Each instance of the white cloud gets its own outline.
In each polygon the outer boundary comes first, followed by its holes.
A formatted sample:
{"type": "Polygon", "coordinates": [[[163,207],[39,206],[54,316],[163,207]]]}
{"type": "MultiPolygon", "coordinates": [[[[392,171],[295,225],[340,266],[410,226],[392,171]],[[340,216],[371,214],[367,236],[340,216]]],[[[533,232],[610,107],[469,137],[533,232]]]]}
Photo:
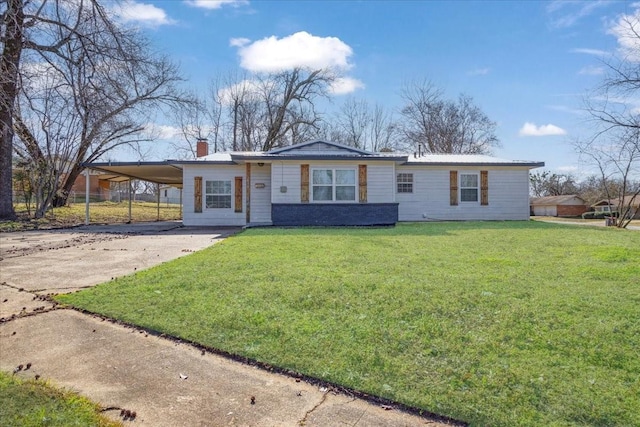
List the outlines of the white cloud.
{"type": "Polygon", "coordinates": [[[589,65],[591,66],[582,67],[584,68],[580,69],[578,73],[582,75],[603,75],[605,72],[605,68],[601,66],[597,66],[589,65]]]}
{"type": "Polygon", "coordinates": [[[349,77],[344,77],[342,78],[338,78],[334,80],[329,89],[329,92],[336,95],[340,95],[347,94],[353,92],[358,89],[362,89],[366,86],[362,82],[356,79],[349,77]]]}
{"type": "Polygon", "coordinates": [[[534,123],[526,122],[523,126],[519,131],[519,136],[548,136],[565,135],[566,131],[559,127],[552,124],[537,126],[534,123]]]}
{"type": "Polygon", "coordinates": [[[580,110],[573,107],[571,107],[564,105],[547,105],[546,107],[552,110],[566,113],[575,114],[583,114],[585,110],[580,110]]]}
{"type": "Polygon", "coordinates": [[[318,37],[302,31],[280,39],[274,36],[269,37],[239,46],[238,53],[241,60],[241,67],[253,72],[276,72],[297,67],[318,69],[329,68],[344,70],[351,68],[349,59],[353,53],[352,49],[338,38],[334,37],[318,37]]]}
{"type": "Polygon", "coordinates": [[[608,52],[603,50],[587,48],[576,48],[571,50],[572,53],[582,53],[597,56],[604,56],[608,54],[608,52]]]}
{"type": "Polygon", "coordinates": [[[466,73],[471,76],[486,75],[490,72],[490,68],[477,68],[466,73]]]}
{"type": "Polygon", "coordinates": [[[219,9],[224,6],[227,5],[234,7],[238,7],[243,6],[249,4],[249,0],[185,0],[185,3],[191,6],[201,8],[213,10],[215,9],[219,9]]]}
{"type": "Polygon", "coordinates": [[[611,26],[607,32],[616,37],[619,46],[618,49],[625,58],[635,61],[640,61],[640,39],[637,34],[640,34],[640,8],[636,8],[631,14],[621,14],[611,26]]]}
{"type": "Polygon", "coordinates": [[[590,15],[599,8],[607,6],[611,3],[606,0],[591,1],[587,2],[578,0],[556,0],[551,2],[547,6],[547,12],[551,17],[551,25],[556,28],[565,28],[573,26],[581,19],[590,15]]]}
{"type": "Polygon", "coordinates": [[[149,136],[156,139],[167,140],[171,140],[176,138],[180,136],[182,132],[180,128],[171,126],[154,123],[149,122],[145,126],[145,133],[149,136]]]}
{"type": "Polygon", "coordinates": [[[174,20],[170,19],[164,10],[155,6],[156,5],[141,3],[132,0],[130,1],[125,1],[115,8],[115,13],[119,19],[125,22],[136,22],[145,25],[156,26],[174,24],[174,20]]]}
{"type": "Polygon", "coordinates": [[[235,47],[241,47],[246,45],[250,43],[251,40],[247,38],[233,38],[231,39],[230,40],[230,46],[235,47]]]}

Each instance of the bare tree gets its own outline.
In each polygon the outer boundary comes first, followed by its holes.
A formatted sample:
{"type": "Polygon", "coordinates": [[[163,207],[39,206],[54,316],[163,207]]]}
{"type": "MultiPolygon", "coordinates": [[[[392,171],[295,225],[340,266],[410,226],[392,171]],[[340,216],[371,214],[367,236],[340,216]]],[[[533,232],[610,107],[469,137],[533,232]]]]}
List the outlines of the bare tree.
{"type": "Polygon", "coordinates": [[[368,104],[365,100],[359,100],[349,97],[342,105],[336,116],[336,128],[341,136],[340,142],[353,147],[366,150],[368,131],[371,120],[371,116],[368,104]]]}
{"type": "Polygon", "coordinates": [[[640,128],[628,127],[611,128],[602,133],[597,133],[595,137],[587,141],[579,140],[575,142],[575,147],[582,157],[592,164],[596,166],[599,171],[599,176],[601,187],[610,205],[616,206],[617,216],[613,218],[615,225],[621,228],[626,228],[632,219],[633,206],[636,200],[640,199],[640,128]]]}
{"type": "MultiPolygon", "coordinates": [[[[185,102],[187,98],[176,88],[181,79],[177,67],[165,57],[154,53],[147,40],[135,30],[116,26],[97,3],[91,3],[91,8],[82,8],[83,0],[65,3],[64,7],[56,2],[58,24],[50,30],[49,36],[55,39],[65,38],[65,43],[57,48],[55,54],[39,49],[29,64],[35,64],[39,77],[22,78],[23,84],[19,99],[20,108],[13,110],[19,144],[17,151],[23,159],[46,167],[51,171],[63,169],[57,176],[58,182],[54,182],[53,195],[41,198],[44,205],[37,210],[39,215],[51,204],[58,206],[65,203],[74,182],[83,169],[82,163],[94,161],[118,146],[135,144],[152,139],[143,132],[153,113],[163,107],[185,102]],[[65,23],[69,16],[74,16],[74,30],[68,35],[65,23]],[[29,114],[29,120],[23,119],[22,114],[29,114]]],[[[29,68],[23,66],[20,72],[26,76],[29,68]]]]}
{"type": "Polygon", "coordinates": [[[369,131],[369,138],[371,150],[375,152],[382,151],[394,151],[399,148],[398,131],[398,127],[393,118],[392,114],[385,111],[384,107],[378,104],[376,104],[372,113],[369,131]]]}
{"type": "Polygon", "coordinates": [[[495,131],[496,124],[488,118],[480,108],[474,104],[471,97],[461,94],[456,101],[443,99],[442,91],[434,86],[431,82],[423,81],[406,84],[402,92],[404,104],[401,110],[402,121],[401,126],[406,142],[416,147],[420,147],[429,153],[488,154],[499,144],[495,131]]]}
{"type": "Polygon", "coordinates": [[[614,222],[619,227],[626,227],[631,219],[629,214],[632,210],[632,205],[640,196],[640,113],[634,105],[640,91],[640,34],[636,31],[640,24],[636,15],[624,15],[618,23],[619,36],[625,39],[624,46],[619,55],[606,62],[607,72],[603,81],[585,100],[585,105],[594,126],[593,134],[590,138],[575,140],[574,145],[581,157],[598,168],[602,187],[609,202],[614,201],[618,206],[619,217],[614,222]]]}
{"type": "Polygon", "coordinates": [[[316,127],[321,118],[315,111],[316,98],[328,96],[328,87],[335,77],[330,70],[309,70],[297,67],[296,68],[277,73],[260,76],[262,100],[265,107],[266,136],[263,143],[262,150],[267,151],[273,148],[284,145],[287,138],[294,128],[298,128],[302,125],[316,127]]]}
{"type": "Polygon", "coordinates": [[[546,171],[540,171],[530,174],[530,189],[532,196],[537,197],[569,195],[578,193],[578,187],[574,177],[569,174],[557,174],[546,171]]]}
{"type": "Polygon", "coordinates": [[[195,158],[197,153],[196,144],[199,139],[209,139],[210,136],[214,135],[217,144],[217,128],[213,128],[210,124],[212,118],[217,118],[216,113],[217,105],[213,104],[213,111],[209,110],[211,104],[207,98],[199,97],[194,93],[190,95],[191,102],[180,105],[173,109],[173,116],[175,121],[178,125],[182,139],[180,143],[171,143],[177,158],[195,158]]]}

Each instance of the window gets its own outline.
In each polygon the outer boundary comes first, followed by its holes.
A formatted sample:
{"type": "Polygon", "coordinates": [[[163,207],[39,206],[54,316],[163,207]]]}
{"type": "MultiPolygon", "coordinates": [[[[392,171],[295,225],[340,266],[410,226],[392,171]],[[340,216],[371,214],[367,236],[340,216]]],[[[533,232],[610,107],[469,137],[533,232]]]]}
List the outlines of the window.
{"type": "Polygon", "coordinates": [[[413,193],[413,173],[397,173],[397,193],[413,193]]]}
{"type": "Polygon", "coordinates": [[[355,169],[314,169],[312,172],[312,201],[356,201],[356,174],[355,169]]]}
{"type": "Polygon", "coordinates": [[[478,174],[460,174],[460,198],[461,202],[478,202],[478,174]]]}
{"type": "Polygon", "coordinates": [[[205,181],[205,205],[207,209],[215,208],[231,208],[231,181],[205,181]]]}

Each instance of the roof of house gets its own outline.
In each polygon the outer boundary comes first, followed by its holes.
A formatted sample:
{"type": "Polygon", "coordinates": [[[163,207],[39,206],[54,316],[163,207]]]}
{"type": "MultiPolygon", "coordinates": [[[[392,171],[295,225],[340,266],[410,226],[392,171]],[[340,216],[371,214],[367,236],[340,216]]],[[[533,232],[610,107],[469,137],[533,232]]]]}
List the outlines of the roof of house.
{"type": "Polygon", "coordinates": [[[483,155],[465,155],[445,154],[411,155],[404,153],[371,152],[333,142],[317,140],[307,142],[263,152],[233,152],[215,153],[195,159],[187,160],[167,160],[160,162],[99,162],[82,164],[82,166],[112,174],[114,179],[140,179],[153,182],[178,186],[182,184],[182,166],[187,165],[201,164],[222,165],[236,165],[243,162],[251,162],[255,163],[288,160],[298,160],[361,161],[391,161],[401,165],[426,166],[469,166],[484,167],[491,166],[524,167],[532,168],[544,166],[544,162],[516,160],[509,160],[483,155]]]}
{"type": "Polygon", "coordinates": [[[407,165],[417,165],[451,166],[462,165],[485,166],[513,166],[536,167],[544,166],[544,162],[521,160],[509,160],[485,155],[455,154],[427,154],[418,156],[404,153],[384,152],[371,152],[333,142],[319,140],[315,140],[299,144],[275,149],[269,151],[216,153],[201,157],[193,161],[181,161],[176,163],[208,162],[213,163],[230,163],[246,161],[299,160],[372,160],[393,161],[407,165]]]}
{"type": "MultiPolygon", "coordinates": [[[[631,206],[636,207],[640,207],[640,194],[637,194],[634,199],[634,195],[627,195],[622,198],[622,203],[624,205],[631,203],[631,206]]],[[[614,206],[618,206],[620,204],[620,198],[614,198],[610,199],[604,199],[597,202],[592,205],[592,207],[599,206],[605,206],[609,205],[614,206]]]]}
{"type": "Polygon", "coordinates": [[[530,203],[532,205],[536,205],[540,206],[547,205],[561,205],[573,201],[578,201],[580,205],[586,204],[586,201],[580,197],[576,195],[560,195],[558,196],[548,196],[536,198],[531,198],[530,203]]]}
{"type": "Polygon", "coordinates": [[[544,166],[544,162],[531,161],[525,160],[512,160],[494,157],[486,155],[458,154],[426,154],[419,156],[407,156],[406,165],[438,165],[442,166],[465,165],[490,166],[522,166],[539,167],[544,166]]]}

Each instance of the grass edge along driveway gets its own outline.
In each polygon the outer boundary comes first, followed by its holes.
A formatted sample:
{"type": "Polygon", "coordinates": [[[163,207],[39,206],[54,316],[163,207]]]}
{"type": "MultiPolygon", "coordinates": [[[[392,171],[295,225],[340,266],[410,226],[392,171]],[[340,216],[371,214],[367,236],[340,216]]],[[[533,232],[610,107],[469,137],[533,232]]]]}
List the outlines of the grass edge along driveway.
{"type": "Polygon", "coordinates": [[[393,400],[476,425],[640,425],[640,326],[637,313],[640,302],[640,233],[623,230],[602,229],[531,222],[462,222],[444,223],[400,224],[393,228],[251,229],[192,255],[81,292],[59,297],[62,301],[87,310],[393,400]]]}

